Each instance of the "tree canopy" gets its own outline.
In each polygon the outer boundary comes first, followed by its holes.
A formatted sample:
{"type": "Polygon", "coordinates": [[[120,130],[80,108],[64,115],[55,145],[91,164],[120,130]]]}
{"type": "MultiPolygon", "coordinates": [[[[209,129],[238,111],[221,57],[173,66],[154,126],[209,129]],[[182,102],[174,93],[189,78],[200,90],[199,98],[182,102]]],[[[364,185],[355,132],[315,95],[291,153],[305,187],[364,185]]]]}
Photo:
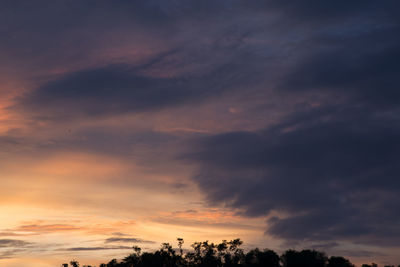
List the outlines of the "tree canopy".
{"type": "MultiPolygon", "coordinates": [[[[257,248],[250,250],[246,253],[240,246],[244,243],[239,239],[235,239],[230,241],[224,240],[218,244],[207,241],[200,242],[196,242],[191,245],[193,251],[184,252],[182,246],[185,241],[181,238],[177,238],[179,248],[175,249],[168,243],[162,243],[161,247],[157,251],[151,252],[142,252],[141,248],[137,246],[133,246],[133,252],[121,260],[113,259],[106,263],[99,264],[99,267],[356,267],[347,259],[340,256],[333,256],[329,257],[323,252],[308,249],[299,251],[289,249],[279,256],[275,251],[268,249],[261,250],[257,248]]],[[[80,267],[79,262],[73,259],[68,266],[67,262],[61,265],[64,267],[80,267]]],[[[370,264],[363,264],[362,267],[378,267],[374,262],[370,264]]],[[[81,267],[96,267],[89,265],[84,265],[81,267]]]]}

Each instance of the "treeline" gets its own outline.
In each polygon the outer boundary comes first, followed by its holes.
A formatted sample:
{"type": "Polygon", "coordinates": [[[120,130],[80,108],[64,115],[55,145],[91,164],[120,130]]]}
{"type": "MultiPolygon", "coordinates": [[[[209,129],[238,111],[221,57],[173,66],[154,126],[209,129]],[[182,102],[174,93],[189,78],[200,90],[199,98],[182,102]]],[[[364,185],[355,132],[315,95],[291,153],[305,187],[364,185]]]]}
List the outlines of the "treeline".
{"type": "MultiPolygon", "coordinates": [[[[184,240],[178,237],[178,248],[174,249],[169,243],[163,243],[160,249],[154,252],[142,252],[140,247],[134,246],[132,253],[120,261],[113,259],[109,262],[100,264],[99,267],[237,267],[241,266],[246,267],[355,267],[348,259],[338,256],[334,256],[328,257],[325,253],[314,250],[304,250],[300,251],[292,250],[288,250],[280,256],[272,250],[267,249],[261,250],[257,248],[249,251],[246,254],[240,246],[244,243],[239,239],[228,241],[225,240],[218,244],[211,243],[207,241],[203,242],[196,242],[190,246],[194,249],[185,253],[182,247],[184,240]]],[[[71,260],[70,265],[66,263],[61,265],[64,267],[80,267],[79,262],[71,260]]],[[[379,267],[374,263],[370,264],[364,264],[360,267],[379,267]]],[[[81,267],[96,267],[89,265],[84,265],[81,267]]],[[[384,266],[387,267],[396,267],[394,266],[384,266]]]]}

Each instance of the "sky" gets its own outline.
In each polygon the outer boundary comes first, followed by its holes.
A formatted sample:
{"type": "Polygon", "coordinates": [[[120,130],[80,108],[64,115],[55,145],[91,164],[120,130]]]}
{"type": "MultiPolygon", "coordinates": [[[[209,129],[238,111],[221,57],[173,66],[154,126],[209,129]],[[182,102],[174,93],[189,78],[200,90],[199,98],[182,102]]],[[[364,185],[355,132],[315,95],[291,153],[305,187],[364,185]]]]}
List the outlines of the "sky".
{"type": "Polygon", "coordinates": [[[327,1],[217,0],[84,0],[3,0],[0,5],[0,263],[4,267],[50,267],[75,259],[84,264],[95,264],[128,255],[135,244],[150,252],[166,241],[176,246],[176,237],[184,237],[186,249],[196,241],[242,238],[246,249],[258,247],[273,249],[280,253],[288,249],[315,249],[346,257],[355,263],[400,264],[400,143],[398,139],[400,135],[400,22],[398,1],[346,0],[327,1]]]}

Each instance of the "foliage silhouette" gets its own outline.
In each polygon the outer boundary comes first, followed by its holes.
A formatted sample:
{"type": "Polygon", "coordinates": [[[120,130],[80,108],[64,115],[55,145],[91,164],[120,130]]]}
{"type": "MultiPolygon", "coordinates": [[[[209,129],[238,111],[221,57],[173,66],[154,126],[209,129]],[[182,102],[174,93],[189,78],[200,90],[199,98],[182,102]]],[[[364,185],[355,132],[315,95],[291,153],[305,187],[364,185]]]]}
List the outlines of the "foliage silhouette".
{"type": "Polygon", "coordinates": [[[349,260],[342,257],[333,256],[329,258],[327,267],[354,267],[354,266],[349,260]]]}
{"type": "MultiPolygon", "coordinates": [[[[193,250],[184,254],[182,247],[185,241],[181,238],[177,238],[178,244],[178,249],[174,249],[169,243],[163,243],[158,251],[152,252],[142,252],[141,248],[137,246],[133,246],[133,252],[120,261],[113,259],[107,263],[100,264],[99,267],[355,267],[348,259],[338,256],[333,256],[329,258],[325,253],[314,250],[304,250],[300,251],[292,250],[288,250],[280,256],[272,250],[267,249],[261,250],[257,248],[251,250],[246,253],[240,246],[244,243],[239,239],[235,239],[230,241],[224,240],[218,244],[207,241],[193,243],[191,246],[193,250]]],[[[79,262],[74,260],[69,263],[71,267],[80,267],[79,262]]],[[[370,264],[364,264],[360,267],[379,267],[374,263],[370,264]]],[[[62,267],[69,267],[65,262],[62,267]]],[[[91,267],[89,264],[82,267],[91,267]]],[[[384,266],[387,267],[395,267],[393,266],[384,266]]]]}
{"type": "Polygon", "coordinates": [[[282,256],[283,267],[300,267],[304,266],[311,267],[324,267],[327,265],[328,259],[324,253],[313,250],[304,250],[300,252],[293,250],[287,250],[282,256]]]}
{"type": "Polygon", "coordinates": [[[245,256],[245,266],[260,267],[266,266],[271,267],[280,267],[280,257],[275,252],[271,250],[267,250],[261,251],[257,248],[256,249],[249,251],[245,256]]]}

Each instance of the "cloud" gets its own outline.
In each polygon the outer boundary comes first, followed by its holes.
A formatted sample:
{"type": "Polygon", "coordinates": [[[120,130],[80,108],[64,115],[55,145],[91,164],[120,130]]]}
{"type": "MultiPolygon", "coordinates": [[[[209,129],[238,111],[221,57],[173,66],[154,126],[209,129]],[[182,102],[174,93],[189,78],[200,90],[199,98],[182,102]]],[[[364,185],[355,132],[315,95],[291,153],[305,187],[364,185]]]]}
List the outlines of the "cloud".
{"type": "Polygon", "coordinates": [[[24,250],[22,249],[10,249],[12,250],[8,250],[0,252],[0,259],[9,259],[15,257],[15,255],[17,255],[22,252],[24,252],[24,250]]]}
{"type": "MultiPolygon", "coordinates": [[[[157,111],[178,106],[197,104],[211,97],[220,97],[225,93],[232,95],[240,89],[252,87],[260,81],[271,68],[271,62],[277,62],[273,47],[267,50],[253,43],[252,39],[265,38],[265,33],[257,27],[253,21],[248,24],[243,24],[240,19],[234,19],[236,14],[242,12],[240,0],[237,4],[228,4],[223,1],[209,1],[199,4],[195,1],[180,1],[166,5],[158,0],[146,4],[140,3],[130,4],[119,2],[110,6],[106,1],[100,1],[95,10],[86,12],[94,19],[92,23],[87,17],[81,18],[77,13],[77,20],[82,19],[84,26],[89,22],[95,33],[99,30],[105,16],[116,16],[115,20],[110,19],[111,25],[105,26],[104,32],[109,32],[116,24],[120,26],[118,33],[124,36],[133,36],[127,43],[135,48],[138,42],[145,47],[160,43],[162,47],[140,55],[140,61],[126,57],[122,54],[116,58],[105,58],[101,63],[94,60],[67,58],[60,66],[72,65],[59,71],[47,70],[52,64],[42,65],[43,71],[39,77],[35,77],[35,84],[20,97],[16,99],[16,104],[12,109],[36,118],[63,121],[67,118],[100,117],[139,112],[157,111]],[[173,29],[171,35],[160,39],[158,31],[151,32],[158,25],[173,29]],[[197,22],[192,13],[201,14],[211,19],[205,24],[197,22]],[[214,21],[213,13],[226,13],[228,19],[224,21],[214,21]],[[136,27],[150,38],[136,37],[136,27]],[[194,26],[189,29],[181,25],[193,20],[194,26]],[[102,22],[94,23],[101,17],[102,22]],[[145,9],[151,13],[146,14],[145,9]],[[228,7],[233,9],[224,10],[228,7]]],[[[102,53],[93,50],[97,46],[88,44],[89,48],[77,41],[78,47],[74,43],[67,51],[55,48],[57,54],[63,55],[69,51],[91,51],[85,54],[102,53]]],[[[62,15],[59,23],[68,28],[72,37],[76,38],[81,31],[77,31],[75,22],[70,26],[62,15]]],[[[50,35],[61,43],[65,37],[46,33],[46,30],[64,32],[56,27],[50,26],[39,31],[39,35],[44,31],[46,36],[50,35]]],[[[58,4],[52,4],[39,12],[52,11],[57,13],[65,10],[58,4]]],[[[118,48],[107,46],[108,41],[99,42],[115,52],[118,48]]],[[[135,49],[143,51],[143,46],[135,49]]],[[[110,52],[103,52],[107,57],[110,52]]],[[[107,34],[99,34],[100,38],[107,34]]],[[[90,34],[86,39],[92,39],[90,34]]],[[[83,4],[84,8],[90,8],[83,4]]]]}
{"type": "Polygon", "coordinates": [[[290,47],[291,54],[278,49],[277,58],[290,58],[289,64],[276,65],[282,67],[278,80],[267,78],[272,89],[260,89],[265,99],[274,98],[278,104],[270,110],[255,107],[265,118],[284,111],[289,111],[273,123],[265,126],[260,124],[258,130],[229,131],[194,140],[187,153],[180,156],[184,161],[196,164],[198,169],[193,178],[212,205],[225,204],[248,216],[269,216],[266,233],[285,240],[298,241],[344,240],[360,244],[387,246],[400,246],[400,219],[394,203],[399,203],[400,184],[398,178],[400,172],[399,147],[397,137],[400,133],[398,103],[400,99],[398,73],[400,69],[397,48],[400,44],[398,16],[389,10],[398,6],[398,2],[392,1],[377,3],[373,1],[355,1],[350,5],[344,1],[336,1],[326,5],[314,0],[306,2],[276,3],[267,0],[264,5],[257,1],[250,6],[271,7],[270,11],[276,15],[277,28],[281,33],[280,40],[290,47]],[[286,106],[277,101],[285,97],[286,106]]]}
{"type": "Polygon", "coordinates": [[[400,95],[397,89],[400,85],[400,81],[397,74],[400,69],[400,63],[395,59],[399,57],[399,53],[397,48],[400,44],[400,40],[395,33],[399,31],[399,25],[393,26],[391,25],[384,29],[371,30],[372,32],[357,34],[353,34],[349,36],[341,36],[341,41],[335,40],[334,36],[323,41],[321,46],[326,45],[330,43],[329,47],[304,58],[293,69],[282,82],[282,88],[292,92],[311,91],[317,93],[330,93],[333,95],[352,100],[355,103],[363,103],[368,105],[368,108],[386,108],[394,106],[400,100],[400,95]],[[378,47],[365,45],[376,41],[380,40],[378,47]]]}
{"type": "Polygon", "coordinates": [[[381,257],[387,258],[389,256],[385,253],[377,252],[378,251],[360,250],[353,250],[349,249],[351,250],[340,250],[337,252],[341,254],[339,255],[345,255],[343,256],[366,258],[366,257],[370,258],[374,258],[381,257]]]}
{"type": "Polygon", "coordinates": [[[9,237],[13,236],[11,237],[20,236],[28,236],[33,234],[30,233],[23,233],[17,232],[19,231],[15,229],[12,231],[8,229],[5,231],[0,232],[0,237],[9,237]]]}
{"type": "Polygon", "coordinates": [[[61,223],[47,224],[40,221],[33,221],[32,223],[26,224],[21,225],[12,229],[7,229],[1,233],[0,231],[0,236],[29,236],[50,234],[54,233],[58,233],[81,232],[91,234],[109,234],[113,233],[117,230],[121,229],[125,225],[129,224],[130,225],[134,224],[134,221],[118,221],[111,224],[100,224],[82,225],[82,222],[76,221],[76,225],[66,224],[68,223],[61,223]]]}
{"type": "Polygon", "coordinates": [[[327,243],[314,244],[312,247],[312,249],[320,250],[325,251],[326,251],[335,247],[337,247],[340,245],[336,242],[329,242],[327,243]]]}
{"type": "Polygon", "coordinates": [[[32,243],[21,240],[9,239],[0,239],[0,248],[5,248],[14,247],[18,248],[25,247],[31,244],[33,244],[32,243]]]}
{"type": "Polygon", "coordinates": [[[200,101],[210,96],[217,95],[234,83],[231,79],[233,74],[223,69],[215,70],[211,73],[199,76],[195,76],[172,78],[163,78],[151,77],[138,74],[132,67],[124,65],[112,65],[104,67],[84,70],[68,74],[45,84],[19,98],[16,108],[27,112],[31,112],[39,117],[57,120],[74,117],[87,116],[93,117],[158,110],[168,107],[200,101]]]}
{"type": "MultiPolygon", "coordinates": [[[[172,162],[172,155],[183,142],[178,135],[133,129],[92,126],[106,117],[130,114],[145,113],[151,121],[151,114],[183,106],[187,107],[180,115],[190,117],[193,111],[199,112],[207,100],[220,103],[212,115],[197,116],[190,119],[222,124],[219,116],[231,100],[241,107],[225,117],[229,130],[222,134],[213,134],[213,129],[201,129],[197,136],[204,136],[193,141],[182,158],[199,167],[193,180],[207,197],[211,205],[225,204],[245,216],[268,216],[266,233],[290,242],[308,241],[333,247],[342,240],[360,244],[387,246],[400,246],[399,186],[399,89],[399,36],[398,1],[333,1],[326,3],[316,0],[290,2],[280,1],[170,1],[146,1],[105,1],[69,3],[62,1],[24,1],[11,5],[9,1],[3,8],[9,16],[0,16],[4,31],[0,45],[8,69],[28,66],[34,81],[11,109],[27,116],[33,124],[44,119],[64,123],[68,120],[90,120],[91,126],[62,136],[51,138],[45,135],[57,128],[44,123],[34,131],[44,139],[53,139],[34,147],[41,151],[51,148],[60,152],[71,149],[83,149],[111,155],[135,156],[155,167],[156,162],[172,162]]],[[[155,218],[164,223],[208,226],[213,222],[188,220],[175,214],[174,218],[155,218]]],[[[71,231],[68,225],[26,225],[33,232],[71,231]]],[[[2,136],[0,142],[9,151],[25,145],[27,139],[2,136]]],[[[143,240],[115,235],[104,242],[130,242],[143,240]]],[[[177,125],[176,131],[196,132],[197,125],[177,125]]],[[[218,227],[253,227],[243,224],[217,222],[218,227]]],[[[69,250],[90,250],[115,249],[107,247],[76,247],[69,250]]],[[[29,129],[19,133],[29,139],[29,129]]],[[[180,118],[175,116],[167,124],[180,118]]]]}
{"type": "Polygon", "coordinates": [[[147,240],[143,240],[138,238],[130,238],[114,237],[110,237],[112,238],[107,238],[105,241],[105,243],[120,243],[118,242],[127,243],[140,243],[153,244],[157,242],[147,240]]]}
{"type": "Polygon", "coordinates": [[[285,16],[286,20],[305,23],[308,22],[313,23],[324,22],[324,23],[341,21],[345,19],[352,19],[360,17],[370,17],[372,14],[380,17],[395,18],[395,13],[391,10],[394,8],[398,8],[399,5],[397,1],[390,0],[383,3],[377,3],[376,1],[370,0],[365,1],[359,0],[353,1],[350,3],[344,0],[341,0],[324,4],[317,0],[308,0],[304,2],[292,2],[288,3],[284,2],[268,1],[254,1],[255,3],[252,7],[259,7],[262,5],[265,7],[271,8],[285,16]]]}
{"type": "Polygon", "coordinates": [[[0,23],[4,25],[0,48],[4,51],[9,51],[8,56],[15,60],[38,64],[42,67],[47,64],[55,66],[67,63],[66,60],[77,60],[90,57],[89,51],[100,50],[109,45],[99,41],[113,36],[118,37],[118,41],[113,45],[119,45],[127,40],[134,40],[147,39],[149,35],[156,33],[161,36],[174,28],[167,14],[156,5],[149,2],[143,3],[136,1],[116,1],[112,3],[105,1],[90,1],[83,3],[70,3],[66,1],[53,2],[53,1],[42,0],[35,3],[28,1],[21,1],[17,3],[8,2],[4,4],[0,19],[0,23]],[[30,61],[23,58],[30,55],[30,61]],[[32,10],[28,14],[23,10],[32,10]],[[124,36],[123,32],[130,32],[124,36]],[[72,19],[70,14],[75,14],[72,19]]]}
{"type": "Polygon", "coordinates": [[[193,92],[186,82],[173,79],[151,78],[137,75],[126,67],[122,66],[109,66],[103,68],[91,69],[73,73],[52,82],[47,83],[29,94],[22,99],[21,104],[23,107],[32,111],[38,111],[44,115],[48,112],[50,117],[56,114],[57,118],[80,115],[95,116],[157,109],[178,103],[187,98],[193,97],[193,92]]]}
{"type": "Polygon", "coordinates": [[[111,247],[75,247],[63,249],[59,249],[59,250],[64,251],[91,251],[108,250],[121,250],[132,249],[132,247],[124,246],[115,246],[111,247]]]}
{"type": "Polygon", "coordinates": [[[243,212],[249,216],[269,215],[273,211],[289,213],[284,217],[273,217],[269,219],[267,233],[284,239],[303,240],[321,240],[350,239],[361,242],[391,245],[399,245],[400,228],[398,227],[400,218],[395,211],[395,205],[399,200],[400,184],[397,179],[400,164],[398,152],[400,148],[396,140],[400,132],[400,128],[395,119],[385,118],[375,118],[373,114],[364,113],[364,110],[324,111],[320,109],[312,109],[302,120],[289,118],[275,127],[256,132],[233,132],[211,136],[201,139],[194,144],[191,152],[182,156],[186,160],[196,163],[200,171],[193,178],[207,196],[211,203],[224,203],[243,212]]]}
{"type": "Polygon", "coordinates": [[[203,229],[217,229],[224,230],[231,229],[231,231],[245,230],[256,231],[260,231],[264,228],[262,226],[249,224],[246,223],[221,221],[221,222],[210,220],[194,218],[170,217],[166,217],[156,217],[152,220],[158,223],[168,225],[172,225],[178,227],[200,227],[203,229]]]}
{"type": "Polygon", "coordinates": [[[125,236],[130,236],[130,234],[128,234],[120,232],[113,232],[115,233],[111,233],[111,235],[116,236],[122,237],[125,236]]]}
{"type": "Polygon", "coordinates": [[[17,231],[28,232],[41,233],[45,233],[49,232],[51,233],[55,232],[74,231],[78,231],[83,229],[81,228],[76,226],[64,224],[32,224],[28,225],[23,225],[15,229],[17,231]]]}

